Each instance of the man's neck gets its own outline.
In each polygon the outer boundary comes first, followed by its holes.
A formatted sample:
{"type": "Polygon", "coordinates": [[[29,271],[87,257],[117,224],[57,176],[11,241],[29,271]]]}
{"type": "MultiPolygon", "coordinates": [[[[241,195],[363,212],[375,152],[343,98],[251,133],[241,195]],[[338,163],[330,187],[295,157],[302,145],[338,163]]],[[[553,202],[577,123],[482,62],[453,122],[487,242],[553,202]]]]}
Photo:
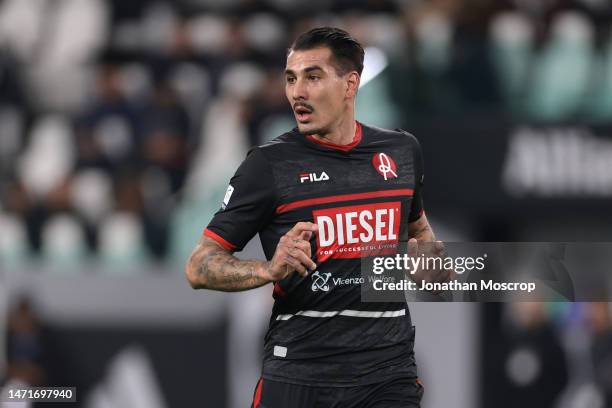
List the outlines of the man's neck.
{"type": "Polygon", "coordinates": [[[336,125],[330,132],[323,134],[315,134],[309,135],[320,141],[337,145],[347,145],[352,143],[355,137],[356,131],[356,124],[355,120],[353,116],[349,117],[336,125]]]}

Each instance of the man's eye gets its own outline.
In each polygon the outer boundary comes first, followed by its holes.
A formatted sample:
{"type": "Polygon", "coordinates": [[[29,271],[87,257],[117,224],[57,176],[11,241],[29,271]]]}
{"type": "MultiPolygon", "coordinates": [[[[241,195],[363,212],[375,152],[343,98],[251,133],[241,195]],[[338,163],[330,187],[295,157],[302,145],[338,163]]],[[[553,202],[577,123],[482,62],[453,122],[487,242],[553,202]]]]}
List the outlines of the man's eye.
{"type": "Polygon", "coordinates": [[[295,78],[293,77],[287,77],[286,80],[286,82],[291,84],[295,82],[295,78]]]}
{"type": "Polygon", "coordinates": [[[320,79],[320,77],[315,75],[311,75],[310,74],[309,79],[315,81],[320,79]]]}

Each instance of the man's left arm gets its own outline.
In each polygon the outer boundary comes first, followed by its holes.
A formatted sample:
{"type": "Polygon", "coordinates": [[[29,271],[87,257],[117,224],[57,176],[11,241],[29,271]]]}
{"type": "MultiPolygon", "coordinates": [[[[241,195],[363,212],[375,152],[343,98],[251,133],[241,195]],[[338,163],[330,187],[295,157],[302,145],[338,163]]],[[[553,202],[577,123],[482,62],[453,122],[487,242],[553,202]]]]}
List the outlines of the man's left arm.
{"type": "Polygon", "coordinates": [[[417,220],[408,223],[408,231],[409,239],[413,238],[421,242],[431,242],[436,240],[435,235],[424,212],[417,220]]]}

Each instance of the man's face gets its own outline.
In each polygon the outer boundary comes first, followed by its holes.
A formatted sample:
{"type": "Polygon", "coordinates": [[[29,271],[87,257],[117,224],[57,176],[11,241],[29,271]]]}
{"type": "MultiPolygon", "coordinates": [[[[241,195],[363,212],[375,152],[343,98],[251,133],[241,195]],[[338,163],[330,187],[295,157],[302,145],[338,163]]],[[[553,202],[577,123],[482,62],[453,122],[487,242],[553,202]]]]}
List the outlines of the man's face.
{"type": "Polygon", "coordinates": [[[329,48],[316,48],[308,50],[291,51],[287,58],[285,77],[285,90],[287,98],[292,107],[300,132],[306,134],[324,134],[330,131],[336,121],[340,119],[354,93],[351,93],[348,78],[350,74],[339,76],[333,63],[332,55],[329,48]]]}

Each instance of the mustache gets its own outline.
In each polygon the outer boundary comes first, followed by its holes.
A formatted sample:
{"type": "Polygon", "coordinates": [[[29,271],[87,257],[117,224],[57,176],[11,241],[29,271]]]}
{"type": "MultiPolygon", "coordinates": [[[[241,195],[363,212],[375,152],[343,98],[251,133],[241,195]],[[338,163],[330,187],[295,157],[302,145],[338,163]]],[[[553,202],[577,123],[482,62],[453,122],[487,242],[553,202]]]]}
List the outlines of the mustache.
{"type": "Polygon", "coordinates": [[[312,106],[306,103],[302,102],[296,102],[293,106],[294,112],[298,107],[302,107],[307,109],[312,112],[314,109],[312,106]]]}

